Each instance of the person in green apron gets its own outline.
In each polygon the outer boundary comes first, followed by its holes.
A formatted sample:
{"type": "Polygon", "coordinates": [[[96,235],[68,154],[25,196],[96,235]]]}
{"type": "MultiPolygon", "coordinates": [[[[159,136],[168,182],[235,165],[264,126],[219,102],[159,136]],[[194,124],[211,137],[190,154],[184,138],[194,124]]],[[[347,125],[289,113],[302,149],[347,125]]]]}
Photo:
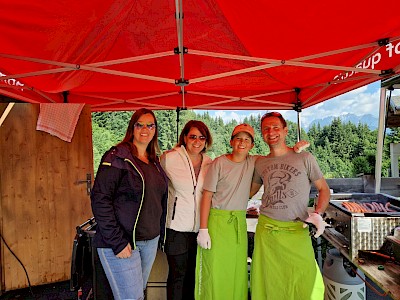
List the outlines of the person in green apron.
{"type": "Polygon", "coordinates": [[[249,124],[240,124],[234,128],[231,138],[230,144],[232,148],[232,153],[221,156],[215,159],[209,168],[203,186],[203,194],[200,206],[200,227],[197,239],[198,245],[196,268],[195,299],[212,300],[222,299],[241,300],[247,299],[248,291],[247,248],[247,234],[246,213],[248,198],[254,170],[254,164],[257,157],[248,155],[248,152],[254,147],[254,130],[249,124]]]}
{"type": "Polygon", "coordinates": [[[294,149],[286,146],[286,138],[288,131],[287,125],[282,115],[276,112],[271,112],[264,115],[261,120],[261,131],[264,141],[268,144],[270,152],[267,156],[259,158],[256,162],[250,196],[256,194],[263,183],[264,189],[260,213],[255,235],[255,243],[251,266],[251,300],[275,300],[279,299],[292,300],[300,299],[305,300],[322,300],[324,296],[324,286],[321,273],[315,260],[311,239],[307,225],[299,220],[314,224],[317,228],[316,237],[323,233],[326,225],[321,216],[329,204],[330,190],[314,157],[308,152],[295,153],[294,149]],[[318,192],[318,203],[314,212],[308,213],[309,194],[313,182],[318,192]]]}

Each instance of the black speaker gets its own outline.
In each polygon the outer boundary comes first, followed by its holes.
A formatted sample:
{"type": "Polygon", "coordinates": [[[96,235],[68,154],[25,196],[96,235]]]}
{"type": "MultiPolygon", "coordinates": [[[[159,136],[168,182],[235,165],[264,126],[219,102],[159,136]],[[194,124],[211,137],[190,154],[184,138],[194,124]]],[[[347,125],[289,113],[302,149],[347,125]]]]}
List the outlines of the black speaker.
{"type": "Polygon", "coordinates": [[[77,299],[112,300],[113,299],[112,291],[98,256],[97,249],[92,246],[92,240],[95,234],[96,223],[93,217],[84,223],[76,227],[77,233],[73,242],[73,246],[71,264],[71,268],[70,291],[77,291],[77,299]]]}

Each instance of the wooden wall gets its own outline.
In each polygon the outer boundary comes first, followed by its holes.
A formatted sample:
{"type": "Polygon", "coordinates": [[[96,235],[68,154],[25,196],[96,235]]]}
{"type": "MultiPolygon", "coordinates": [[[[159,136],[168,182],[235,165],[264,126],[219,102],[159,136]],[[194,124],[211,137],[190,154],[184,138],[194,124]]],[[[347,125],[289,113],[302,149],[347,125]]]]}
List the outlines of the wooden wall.
{"type": "MultiPolygon", "coordinates": [[[[44,132],[35,130],[39,111],[39,104],[16,104],[0,128],[0,232],[4,240],[26,268],[32,285],[38,285],[70,279],[70,263],[73,240],[77,226],[92,216],[86,184],[75,184],[79,180],[85,180],[87,173],[93,174],[92,136],[90,107],[85,106],[81,113],[71,144],[44,132]]],[[[24,270],[2,241],[0,249],[1,291],[27,287],[28,283],[24,270]]],[[[7,104],[0,104],[0,115],[4,110],[7,104]]]]}

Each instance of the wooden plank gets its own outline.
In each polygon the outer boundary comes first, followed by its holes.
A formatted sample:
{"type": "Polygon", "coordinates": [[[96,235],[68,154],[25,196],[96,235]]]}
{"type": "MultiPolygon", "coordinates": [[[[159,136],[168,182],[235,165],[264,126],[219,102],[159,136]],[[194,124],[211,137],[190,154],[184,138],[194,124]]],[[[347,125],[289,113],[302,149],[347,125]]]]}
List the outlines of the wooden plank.
{"type": "MultiPolygon", "coordinates": [[[[68,248],[71,253],[72,251],[72,242],[76,232],[74,229],[71,233],[70,227],[71,228],[75,229],[77,225],[81,224],[92,216],[90,197],[87,193],[87,187],[86,183],[77,184],[78,181],[86,180],[87,174],[90,174],[91,178],[93,178],[93,152],[87,150],[92,148],[91,114],[90,107],[85,106],[78,121],[75,133],[71,143],[75,144],[75,148],[72,152],[72,148],[68,148],[66,153],[68,156],[65,161],[66,173],[67,177],[65,182],[69,183],[65,187],[67,190],[68,198],[70,202],[68,207],[68,211],[62,213],[69,213],[68,224],[68,231],[65,227],[65,221],[58,225],[64,229],[64,236],[69,236],[69,238],[63,246],[68,248]],[[90,127],[90,131],[86,129],[90,127]],[[85,152],[85,156],[81,154],[85,152]]],[[[70,269],[70,260],[64,262],[64,269],[69,275],[70,269]]]]}
{"type": "MultiPolygon", "coordinates": [[[[0,189],[1,197],[0,195],[1,205],[1,234],[8,246],[14,251],[15,249],[15,239],[17,227],[14,219],[10,217],[10,212],[15,210],[14,206],[15,192],[15,185],[13,181],[12,172],[5,171],[13,169],[15,156],[13,152],[15,150],[13,146],[5,147],[7,144],[15,145],[14,140],[13,129],[8,126],[10,119],[8,117],[0,128],[0,146],[2,166],[0,177],[0,189]]],[[[5,273],[9,273],[11,268],[8,262],[9,260],[9,251],[2,241],[1,246],[1,280],[2,278],[1,287],[4,291],[5,283],[5,273]]],[[[6,104],[1,104],[3,111],[6,107],[6,104]]],[[[11,113],[16,114],[15,110],[11,113]]]]}
{"type": "MultiPolygon", "coordinates": [[[[25,133],[28,129],[30,122],[29,118],[25,118],[26,114],[26,107],[15,107],[3,125],[8,132],[5,133],[6,139],[3,144],[9,147],[3,147],[4,157],[10,162],[1,172],[5,175],[2,179],[4,186],[1,187],[5,197],[2,202],[3,210],[2,234],[8,243],[11,249],[25,266],[30,259],[35,246],[30,244],[33,229],[31,215],[29,214],[30,206],[26,202],[34,193],[32,188],[33,182],[28,174],[30,166],[27,156],[31,144],[25,133]],[[7,122],[11,121],[10,117],[14,118],[16,126],[6,127],[7,122]]],[[[27,281],[23,268],[13,256],[8,249],[4,249],[3,279],[5,279],[4,286],[12,286],[17,285],[20,280],[26,285],[27,281]]]]}
{"type": "Polygon", "coordinates": [[[389,260],[381,259],[377,257],[360,255],[366,261],[363,263],[358,263],[358,266],[364,273],[367,276],[380,287],[390,296],[394,299],[400,299],[400,266],[394,262],[389,260]],[[383,266],[383,271],[378,268],[379,266],[383,266]]]}
{"type": "Polygon", "coordinates": [[[381,185],[381,192],[386,193],[393,196],[398,197],[400,196],[400,178],[398,177],[393,177],[389,178],[382,178],[381,185]]]}
{"type": "MultiPolygon", "coordinates": [[[[38,236],[40,222],[38,222],[38,216],[43,217],[37,209],[36,201],[37,197],[36,192],[37,180],[34,172],[37,165],[36,156],[37,139],[35,134],[32,134],[32,128],[35,128],[37,119],[38,109],[37,105],[19,105],[13,106],[18,108],[20,112],[20,118],[14,123],[14,128],[21,128],[21,131],[17,134],[18,138],[25,142],[19,151],[17,148],[15,153],[20,154],[18,162],[13,171],[17,174],[16,179],[20,182],[18,187],[19,195],[14,201],[21,206],[22,215],[20,217],[15,210],[14,217],[19,227],[16,244],[17,242],[20,257],[26,268],[31,282],[37,282],[37,275],[42,267],[37,257],[38,247],[36,240],[38,236]]],[[[19,268],[19,278],[9,286],[20,285],[28,286],[28,281],[20,265],[19,268]],[[24,280],[20,281],[22,275],[24,280]]]]}
{"type": "Polygon", "coordinates": [[[54,174],[51,169],[53,164],[56,163],[52,155],[56,150],[54,147],[54,140],[57,138],[41,131],[36,131],[36,150],[35,154],[36,158],[36,162],[34,171],[36,183],[36,203],[38,216],[38,240],[37,244],[38,248],[38,255],[35,262],[38,266],[41,263],[42,257],[48,258],[44,265],[44,270],[36,272],[35,284],[50,283],[56,275],[50,267],[55,264],[54,259],[53,243],[57,241],[56,237],[52,234],[54,226],[54,211],[55,207],[53,201],[54,197],[54,174]]]}
{"type": "MultiPolygon", "coordinates": [[[[8,243],[27,269],[32,285],[40,285],[70,279],[70,263],[73,239],[76,232],[75,227],[92,216],[89,197],[87,193],[86,184],[80,185],[74,183],[79,179],[86,179],[86,173],[93,175],[93,161],[91,131],[91,115],[89,106],[85,106],[80,117],[75,131],[73,140],[69,143],[42,131],[36,131],[36,124],[39,113],[39,105],[27,104],[16,104],[8,117],[0,128],[0,160],[2,164],[0,171],[0,194],[1,234],[9,239],[8,243]]],[[[27,287],[28,285],[24,271],[7,249],[1,244],[0,252],[1,282],[1,291],[27,287]]],[[[2,110],[5,104],[0,104],[2,110]]]]}

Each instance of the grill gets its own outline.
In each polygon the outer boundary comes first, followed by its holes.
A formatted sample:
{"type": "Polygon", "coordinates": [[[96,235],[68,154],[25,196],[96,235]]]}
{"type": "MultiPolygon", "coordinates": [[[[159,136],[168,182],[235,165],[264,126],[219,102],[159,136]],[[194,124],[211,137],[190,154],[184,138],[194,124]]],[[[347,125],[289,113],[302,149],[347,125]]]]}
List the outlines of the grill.
{"type": "Polygon", "coordinates": [[[381,193],[376,194],[368,193],[355,193],[351,194],[332,194],[330,202],[324,216],[325,221],[334,228],[335,234],[339,235],[346,245],[341,245],[349,250],[349,256],[352,260],[356,258],[359,250],[379,250],[383,245],[387,236],[391,235],[391,231],[396,227],[400,225],[400,202],[397,198],[381,193]],[[356,203],[365,209],[359,209],[355,211],[350,211],[348,203],[356,203]],[[376,207],[376,203],[383,210],[382,206],[390,211],[379,211],[366,208],[376,207]]]}

